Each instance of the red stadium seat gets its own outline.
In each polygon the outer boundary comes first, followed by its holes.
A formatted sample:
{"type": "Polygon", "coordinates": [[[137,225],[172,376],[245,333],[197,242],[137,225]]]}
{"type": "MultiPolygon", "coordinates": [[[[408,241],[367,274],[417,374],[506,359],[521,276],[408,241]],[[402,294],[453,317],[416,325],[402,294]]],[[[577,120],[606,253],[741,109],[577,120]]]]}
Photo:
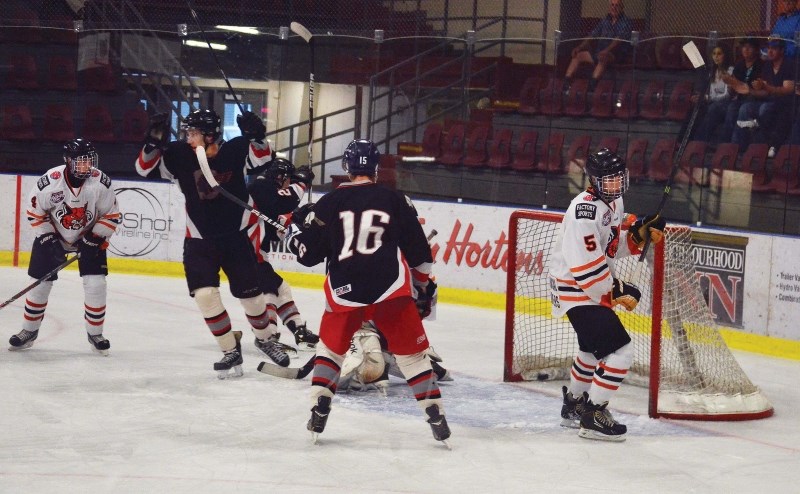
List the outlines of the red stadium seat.
{"type": "Polygon", "coordinates": [[[538,132],[533,130],[522,131],[516,146],[511,168],[518,171],[532,171],[536,169],[536,149],[538,138],[538,132]]]}
{"type": "Polygon", "coordinates": [[[77,72],[76,67],[77,63],[74,58],[58,56],[54,56],[49,59],[49,68],[46,83],[47,88],[53,90],[73,91],[77,89],[77,72]]]}
{"type": "Polygon", "coordinates": [[[742,156],[740,167],[743,172],[747,172],[753,174],[752,183],[755,185],[764,186],[768,181],[766,166],[768,157],[769,144],[763,143],[751,143],[747,148],[742,156]]]}
{"type": "Polygon", "coordinates": [[[7,5],[4,5],[3,27],[0,31],[0,42],[4,41],[14,43],[38,43],[42,41],[40,24],[38,14],[34,11],[26,8],[18,7],[14,9],[9,9],[7,5]]]}
{"type": "Polygon", "coordinates": [[[444,164],[451,165],[460,165],[464,154],[464,150],[466,126],[462,121],[458,123],[453,123],[443,138],[443,151],[438,161],[444,164]]]}
{"type": "Polygon", "coordinates": [[[646,87],[642,102],[642,106],[639,115],[642,118],[653,120],[658,120],[664,118],[664,82],[661,80],[653,80],[646,87]]]}
{"type": "Polygon", "coordinates": [[[543,144],[542,149],[542,155],[537,164],[537,170],[547,173],[564,174],[565,170],[563,165],[562,152],[565,136],[563,133],[551,133],[543,144]]]}
{"type": "Polygon", "coordinates": [[[83,88],[90,91],[107,92],[112,92],[118,90],[117,77],[111,65],[100,65],[95,67],[89,68],[81,71],[83,78],[83,88]]]}
{"type": "Polygon", "coordinates": [[[592,138],[591,135],[579,135],[573,139],[567,152],[567,166],[569,166],[578,159],[585,161],[591,151],[591,142],[592,138]]]}
{"type": "Polygon", "coordinates": [[[615,101],[615,106],[614,113],[615,117],[623,119],[634,118],[638,115],[638,83],[630,79],[624,81],[622,85],[615,101]]]}
{"type": "Polygon", "coordinates": [[[509,129],[498,129],[494,131],[493,138],[489,146],[489,157],[487,164],[490,168],[503,169],[510,168],[511,164],[511,151],[512,131],[509,129]]]}
{"type": "Polygon", "coordinates": [[[649,144],[649,140],[645,138],[638,138],[630,141],[627,148],[626,159],[627,167],[629,172],[630,178],[640,178],[645,176],[645,162],[646,152],[649,144]]]}
{"type": "Polygon", "coordinates": [[[487,150],[487,142],[491,128],[487,125],[480,125],[474,127],[470,132],[466,140],[466,154],[462,162],[465,166],[472,167],[480,167],[485,165],[488,159],[487,150]]]}
{"type": "Polygon", "coordinates": [[[583,116],[586,112],[588,96],[589,81],[585,79],[577,79],[572,81],[567,92],[564,97],[564,114],[570,116],[583,116]]]}
{"type": "Polygon", "coordinates": [[[664,118],[669,120],[682,121],[687,118],[692,105],[691,98],[693,88],[693,84],[688,81],[680,81],[674,87],[670,96],[667,111],[664,118]]]}
{"type": "Polygon", "coordinates": [[[684,183],[692,183],[693,169],[698,168],[704,169],[705,165],[705,159],[707,144],[705,141],[695,141],[688,142],[683,154],[680,158],[679,165],[679,170],[676,174],[675,178],[675,182],[684,183]]]}
{"type": "Polygon", "coordinates": [[[18,54],[9,57],[9,71],[6,78],[6,87],[10,89],[39,89],[38,74],[38,70],[34,56],[27,54],[18,54]]]}
{"type": "Polygon", "coordinates": [[[590,116],[597,118],[608,118],[612,116],[614,103],[614,81],[607,79],[601,79],[597,85],[592,96],[591,108],[589,112],[590,116]]]}
{"type": "Polygon", "coordinates": [[[710,168],[714,170],[734,170],[736,169],[735,165],[738,157],[739,145],[734,143],[720,143],[712,156],[710,164],[710,168]]]}
{"type": "Polygon", "coordinates": [[[82,137],[95,142],[111,142],[115,141],[112,117],[108,105],[102,104],[93,104],[87,106],[84,120],[82,137]]]}
{"type": "Polygon", "coordinates": [[[682,48],[684,41],[682,37],[671,37],[659,38],[656,42],[656,61],[659,68],[666,70],[677,70],[682,68],[682,62],[683,52],[682,48]]]}
{"type": "Polygon", "coordinates": [[[523,84],[519,97],[519,112],[525,114],[535,114],[539,112],[539,92],[546,82],[541,78],[537,77],[529,77],[523,84]]]}
{"type": "Polygon", "coordinates": [[[25,105],[8,105],[3,108],[2,126],[0,129],[0,138],[10,140],[31,140],[35,139],[30,108],[25,105]]]}
{"type": "Polygon", "coordinates": [[[75,138],[74,122],[72,106],[68,104],[51,104],[46,106],[44,111],[43,132],[43,139],[50,141],[67,141],[75,138]]]}
{"type": "Polygon", "coordinates": [[[122,135],[120,141],[130,143],[140,143],[144,140],[149,124],[149,115],[140,104],[136,109],[128,109],[123,114],[122,135]]]}
{"type": "Polygon", "coordinates": [[[659,181],[667,181],[672,171],[676,144],[676,139],[672,138],[665,138],[657,141],[651,154],[648,169],[648,175],[652,180],[659,181]]]}
{"type": "Polygon", "coordinates": [[[540,113],[551,116],[560,115],[562,112],[562,94],[563,80],[556,78],[548,81],[547,85],[542,88],[539,92],[539,107],[540,113]]]}
{"type": "Polygon", "coordinates": [[[603,149],[607,149],[615,154],[617,152],[621,139],[617,136],[606,136],[601,139],[599,144],[597,150],[603,149]]]}
{"type": "Polygon", "coordinates": [[[657,48],[657,40],[651,39],[643,39],[636,47],[635,68],[648,70],[657,68],[657,56],[656,52],[657,48]]]}
{"type": "Polygon", "coordinates": [[[429,157],[438,158],[442,153],[442,141],[443,129],[441,124],[437,123],[429,123],[426,127],[424,131],[422,144],[423,148],[423,155],[429,157]]]}

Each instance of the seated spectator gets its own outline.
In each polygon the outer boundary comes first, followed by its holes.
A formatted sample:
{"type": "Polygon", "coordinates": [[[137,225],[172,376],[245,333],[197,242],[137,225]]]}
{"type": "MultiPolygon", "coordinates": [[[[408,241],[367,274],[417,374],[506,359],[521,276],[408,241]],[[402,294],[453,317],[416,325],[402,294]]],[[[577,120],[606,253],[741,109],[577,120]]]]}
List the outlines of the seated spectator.
{"type": "MultiPolygon", "coordinates": [[[[795,91],[793,64],[787,62],[784,56],[786,42],[781,38],[770,38],[768,45],[768,61],[764,64],[760,77],[753,81],[748,88],[753,100],[744,102],[740,107],[732,142],[739,144],[741,150],[751,142],[768,143],[771,148],[775,148],[781,144],[787,136],[789,111],[792,97],[795,91]]],[[[774,155],[774,149],[770,153],[774,155]]]]}
{"type": "Polygon", "coordinates": [[[800,30],[800,12],[797,8],[798,0],[782,0],[783,11],[776,21],[771,32],[771,37],[780,37],[786,41],[785,58],[792,60],[796,53],[795,38],[795,32],[800,30]]]}
{"type": "Polygon", "coordinates": [[[732,74],[733,67],[728,62],[729,58],[722,47],[718,45],[713,48],[711,55],[713,63],[709,66],[708,89],[704,95],[694,94],[691,99],[694,104],[700,103],[701,98],[705,104],[705,111],[698,127],[695,139],[708,141],[714,130],[724,122],[726,111],[731,99],[732,92],[722,77],[732,74]]]}
{"type": "Polygon", "coordinates": [[[597,80],[601,78],[607,67],[616,62],[626,60],[631,50],[630,44],[625,41],[631,40],[632,24],[630,20],[624,13],[623,0],[610,0],[609,14],[597,24],[590,34],[590,38],[597,38],[595,50],[591,53],[589,50],[591,39],[585,39],[571,51],[571,60],[564,77],[569,82],[581,64],[592,64],[594,68],[589,86],[592,90],[596,84],[597,80]]]}
{"type": "Polygon", "coordinates": [[[731,96],[724,117],[724,122],[719,139],[715,142],[730,142],[738,117],[739,110],[743,102],[752,99],[749,93],[753,81],[760,76],[764,63],[758,55],[760,46],[759,41],[754,38],[746,38],[740,41],[741,59],[734,66],[732,75],[723,75],[722,79],[728,85],[731,96]]]}

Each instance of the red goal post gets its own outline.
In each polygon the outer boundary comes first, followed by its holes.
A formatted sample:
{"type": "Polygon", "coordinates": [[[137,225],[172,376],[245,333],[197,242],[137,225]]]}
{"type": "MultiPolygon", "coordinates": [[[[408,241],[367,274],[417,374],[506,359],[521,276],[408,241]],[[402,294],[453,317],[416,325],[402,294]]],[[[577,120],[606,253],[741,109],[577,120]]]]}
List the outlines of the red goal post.
{"type": "MultiPolygon", "coordinates": [[[[772,405],[741,369],[719,333],[696,277],[692,254],[692,229],[686,226],[668,225],[665,232],[665,241],[655,246],[641,273],[641,280],[633,280],[638,257],[627,257],[615,260],[615,276],[638,285],[642,292],[640,303],[632,313],[618,309],[618,314],[632,338],[635,356],[626,383],[647,387],[649,391],[649,416],[701,420],[745,420],[769,417],[773,414],[772,405]]],[[[563,215],[559,213],[520,210],[512,213],[509,226],[509,250],[507,280],[504,381],[541,380],[567,380],[577,346],[577,339],[566,317],[552,317],[548,279],[548,267],[563,215]]]]}

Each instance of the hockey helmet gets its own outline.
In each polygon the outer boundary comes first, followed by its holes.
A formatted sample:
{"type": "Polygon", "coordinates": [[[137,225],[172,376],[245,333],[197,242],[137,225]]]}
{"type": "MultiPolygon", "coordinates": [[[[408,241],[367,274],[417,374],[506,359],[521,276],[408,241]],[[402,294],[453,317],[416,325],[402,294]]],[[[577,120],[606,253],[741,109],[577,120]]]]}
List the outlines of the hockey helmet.
{"type": "Polygon", "coordinates": [[[380,159],[380,153],[375,145],[372,141],[364,139],[358,139],[352,141],[347,147],[344,152],[342,160],[342,167],[351,176],[363,175],[368,176],[376,176],[380,159]]]}
{"type": "Polygon", "coordinates": [[[98,167],[98,155],[94,146],[92,143],[82,138],[77,138],[66,143],[63,147],[63,157],[66,168],[70,175],[76,178],[83,179],[90,177],[95,169],[98,167]]]}
{"type": "Polygon", "coordinates": [[[629,186],[629,173],[627,169],[625,161],[619,156],[606,148],[603,148],[598,151],[589,155],[585,167],[586,172],[589,176],[590,183],[598,195],[606,201],[610,202],[622,196],[627,190],[629,186]]]}
{"type": "Polygon", "coordinates": [[[265,177],[273,180],[277,185],[281,186],[284,184],[285,180],[291,178],[294,174],[296,169],[292,162],[284,158],[277,157],[272,160],[268,169],[264,173],[265,177]]]}
{"type": "Polygon", "coordinates": [[[197,129],[205,136],[211,136],[214,140],[218,139],[221,133],[221,120],[219,116],[214,110],[204,109],[199,109],[191,112],[184,118],[181,128],[184,132],[190,129],[197,129]]]}

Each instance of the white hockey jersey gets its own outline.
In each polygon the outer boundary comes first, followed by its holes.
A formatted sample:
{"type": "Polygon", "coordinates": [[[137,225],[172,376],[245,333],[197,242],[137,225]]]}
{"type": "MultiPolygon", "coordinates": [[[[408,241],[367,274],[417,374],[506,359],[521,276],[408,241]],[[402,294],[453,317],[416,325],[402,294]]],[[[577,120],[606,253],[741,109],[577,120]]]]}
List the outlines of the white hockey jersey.
{"type": "Polygon", "coordinates": [[[62,165],[50,169],[37,180],[28,197],[27,216],[36,236],[54,231],[66,249],[73,250],[76,243],[89,232],[101,237],[108,238],[114,233],[121,220],[115,193],[111,186],[111,179],[101,171],[94,170],[92,176],[86,179],[81,187],[74,189],[68,183],[66,177],[66,165],[62,165]]]}
{"type": "Polygon", "coordinates": [[[603,305],[611,308],[610,294],[614,273],[614,259],[626,256],[639,254],[640,250],[629,236],[627,228],[637,219],[632,215],[625,215],[622,197],[608,204],[585,190],[573,199],[563,218],[550,263],[549,278],[553,316],[562,317],[572,307],[583,305],[603,305]]]}

